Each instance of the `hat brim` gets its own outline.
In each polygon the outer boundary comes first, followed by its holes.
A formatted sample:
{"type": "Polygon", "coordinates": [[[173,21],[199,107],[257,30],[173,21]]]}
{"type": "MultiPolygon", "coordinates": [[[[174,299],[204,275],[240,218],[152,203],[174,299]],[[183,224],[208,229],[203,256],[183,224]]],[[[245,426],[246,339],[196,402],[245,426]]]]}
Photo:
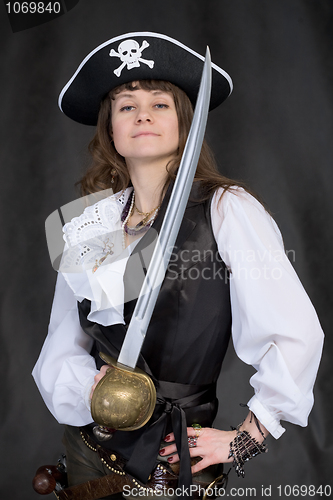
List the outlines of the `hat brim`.
{"type": "MultiPolygon", "coordinates": [[[[59,108],[70,118],[80,123],[88,125],[96,125],[101,102],[111,89],[130,81],[147,80],[164,80],[175,84],[187,94],[193,105],[195,105],[202,72],[204,57],[176,40],[165,35],[149,32],[132,32],[113,38],[100,45],[89,54],[82,62],[59,96],[59,108]]],[[[210,110],[215,108],[225,100],[233,89],[231,77],[221,68],[212,63],[212,86],[210,106],[210,110]]]]}

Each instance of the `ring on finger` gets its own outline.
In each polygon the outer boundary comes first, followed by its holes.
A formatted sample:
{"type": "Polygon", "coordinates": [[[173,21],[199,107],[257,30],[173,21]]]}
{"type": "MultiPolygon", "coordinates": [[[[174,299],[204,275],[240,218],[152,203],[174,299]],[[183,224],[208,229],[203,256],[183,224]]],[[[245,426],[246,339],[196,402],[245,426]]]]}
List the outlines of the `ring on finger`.
{"type": "Polygon", "coordinates": [[[193,448],[197,446],[197,437],[195,436],[192,436],[188,437],[188,442],[189,448],[193,448]]]}
{"type": "Polygon", "coordinates": [[[200,424],[192,424],[192,427],[195,431],[195,437],[197,440],[200,436],[200,435],[202,428],[200,424]]]}

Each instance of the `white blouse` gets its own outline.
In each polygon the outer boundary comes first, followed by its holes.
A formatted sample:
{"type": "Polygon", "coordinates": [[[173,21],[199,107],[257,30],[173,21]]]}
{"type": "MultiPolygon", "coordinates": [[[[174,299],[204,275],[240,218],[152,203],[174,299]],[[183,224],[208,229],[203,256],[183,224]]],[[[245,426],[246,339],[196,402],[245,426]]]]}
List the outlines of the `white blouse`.
{"type": "MultiPolygon", "coordinates": [[[[234,188],[220,197],[222,190],[218,190],[213,197],[211,208],[212,225],[219,252],[230,272],[230,286],[232,317],[232,336],[235,350],[239,358],[257,370],[250,380],[255,394],[247,404],[259,420],[276,439],[285,431],[279,420],[284,420],[303,426],[307,426],[307,419],[313,405],[313,387],[320,360],[323,341],[323,333],[315,311],[284,251],[282,237],[276,224],[260,203],[241,188],[234,188]]],[[[92,422],[89,400],[89,394],[97,372],[94,358],[89,354],[93,341],[80,327],[76,302],[86,297],[93,302],[89,319],[104,325],[123,323],[123,273],[132,248],[120,249],[120,215],[131,189],[126,189],[122,196],[114,195],[86,209],[82,215],[64,227],[67,243],[62,272],[58,275],[48,334],[33,372],[33,376],[47,406],[59,423],[82,426],[92,422]],[[112,249],[114,253],[109,255],[95,273],[91,272],[92,264],[101,253],[101,246],[94,245],[93,238],[112,232],[116,235],[112,249]],[[80,262],[68,251],[72,248],[78,248],[79,239],[86,251],[80,262]],[[83,226],[90,229],[89,238],[82,236],[83,226]],[[82,244],[89,239],[89,245],[82,244]]],[[[104,253],[111,248],[104,243],[104,253]]]]}

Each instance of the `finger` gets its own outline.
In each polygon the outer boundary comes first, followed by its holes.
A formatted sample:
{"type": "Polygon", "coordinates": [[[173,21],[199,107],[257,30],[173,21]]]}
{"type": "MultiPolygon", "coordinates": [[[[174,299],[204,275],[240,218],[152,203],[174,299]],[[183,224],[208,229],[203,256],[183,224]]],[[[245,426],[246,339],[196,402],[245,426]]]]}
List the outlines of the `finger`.
{"type": "Polygon", "coordinates": [[[107,371],[108,367],[109,369],[108,365],[104,365],[101,368],[100,372],[97,373],[94,377],[94,382],[95,382],[92,386],[91,391],[89,396],[91,400],[92,398],[93,393],[97,386],[99,382],[104,376],[107,371]],[[106,367],[105,370],[104,368],[103,370],[104,366],[106,367]]]}
{"type": "MultiPolygon", "coordinates": [[[[204,431],[204,428],[198,429],[196,429],[192,427],[187,427],[187,433],[188,437],[193,437],[198,436],[196,437],[201,437],[204,431]]],[[[164,441],[171,442],[175,441],[175,438],[174,433],[171,433],[166,436],[165,435],[164,441]]]]}
{"type": "Polygon", "coordinates": [[[166,437],[165,435],[164,441],[169,442],[170,442],[170,443],[175,441],[175,438],[174,433],[172,433],[168,434],[166,437]]]}
{"type": "Polygon", "coordinates": [[[168,446],[167,446],[161,449],[159,453],[162,456],[167,456],[172,454],[173,453],[177,452],[177,449],[175,444],[172,445],[168,446]]]}
{"type": "MultiPolygon", "coordinates": [[[[160,449],[159,454],[164,457],[165,457],[174,453],[177,452],[177,447],[175,443],[172,444],[164,447],[160,449]]],[[[202,447],[197,439],[195,442],[195,446],[191,446],[189,440],[189,448],[190,456],[200,456],[200,452],[199,454],[196,449],[202,450],[202,447]]]]}
{"type": "Polygon", "coordinates": [[[97,385],[97,383],[96,383],[92,386],[90,394],[90,399],[92,399],[94,391],[97,385]]]}
{"type": "Polygon", "coordinates": [[[169,457],[167,458],[169,459],[167,459],[169,463],[175,463],[179,461],[179,456],[177,453],[169,457]]]}
{"type": "Polygon", "coordinates": [[[107,365],[103,365],[100,370],[94,377],[95,383],[94,385],[96,386],[100,380],[104,377],[110,367],[107,365]]]}
{"type": "Polygon", "coordinates": [[[198,440],[200,436],[201,438],[204,432],[204,428],[197,428],[189,427],[191,428],[187,428],[187,432],[189,437],[196,437],[198,440]]]}
{"type": "Polygon", "coordinates": [[[110,366],[108,365],[103,365],[100,370],[100,375],[101,373],[103,377],[110,368],[110,366]]]}
{"type": "MultiPolygon", "coordinates": [[[[179,461],[179,455],[175,452],[177,452],[176,445],[171,445],[173,446],[166,447],[160,450],[160,455],[166,458],[169,454],[168,461],[170,463],[174,463],[178,461],[179,461]]],[[[194,458],[202,455],[200,453],[195,447],[191,448],[189,448],[189,453],[191,458],[194,458]]]]}

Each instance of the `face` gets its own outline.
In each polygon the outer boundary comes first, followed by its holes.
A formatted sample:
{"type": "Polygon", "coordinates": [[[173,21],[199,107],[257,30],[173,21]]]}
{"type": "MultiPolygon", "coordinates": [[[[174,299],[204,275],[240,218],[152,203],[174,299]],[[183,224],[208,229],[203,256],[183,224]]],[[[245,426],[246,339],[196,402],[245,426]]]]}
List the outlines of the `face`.
{"type": "Polygon", "coordinates": [[[112,103],[112,135],[115,147],[119,154],[124,157],[128,166],[144,162],[157,162],[166,166],[167,162],[176,155],[179,143],[178,119],[174,101],[172,94],[158,90],[147,91],[142,89],[132,91],[124,90],[116,95],[112,103]]]}

